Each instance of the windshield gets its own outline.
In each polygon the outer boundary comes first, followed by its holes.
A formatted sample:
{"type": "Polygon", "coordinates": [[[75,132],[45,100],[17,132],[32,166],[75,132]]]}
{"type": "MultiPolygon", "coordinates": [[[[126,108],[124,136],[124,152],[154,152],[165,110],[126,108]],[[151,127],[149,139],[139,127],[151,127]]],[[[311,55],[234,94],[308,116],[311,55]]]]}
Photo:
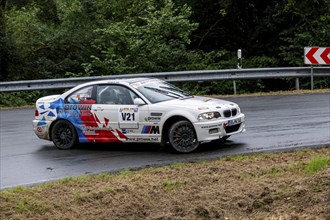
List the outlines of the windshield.
{"type": "Polygon", "coordinates": [[[153,80],[155,81],[151,81],[145,82],[146,83],[141,82],[137,84],[135,83],[131,85],[134,87],[148,99],[151,103],[155,103],[160,102],[176,99],[185,99],[193,97],[188,93],[166,82],[159,80],[153,80]]]}

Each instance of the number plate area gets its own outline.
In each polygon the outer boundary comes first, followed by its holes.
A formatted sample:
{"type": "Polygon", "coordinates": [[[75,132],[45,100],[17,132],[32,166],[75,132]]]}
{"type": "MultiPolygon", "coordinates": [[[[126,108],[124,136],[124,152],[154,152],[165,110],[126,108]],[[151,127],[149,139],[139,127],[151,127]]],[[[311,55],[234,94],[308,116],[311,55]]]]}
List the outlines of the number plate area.
{"type": "Polygon", "coordinates": [[[139,119],[139,112],[138,108],[135,108],[127,107],[125,108],[120,108],[118,114],[119,129],[120,128],[126,128],[136,129],[140,126],[138,125],[139,119]]]}
{"type": "Polygon", "coordinates": [[[228,120],[227,125],[227,126],[231,126],[239,124],[243,121],[242,120],[241,118],[237,118],[237,119],[228,120]]]}

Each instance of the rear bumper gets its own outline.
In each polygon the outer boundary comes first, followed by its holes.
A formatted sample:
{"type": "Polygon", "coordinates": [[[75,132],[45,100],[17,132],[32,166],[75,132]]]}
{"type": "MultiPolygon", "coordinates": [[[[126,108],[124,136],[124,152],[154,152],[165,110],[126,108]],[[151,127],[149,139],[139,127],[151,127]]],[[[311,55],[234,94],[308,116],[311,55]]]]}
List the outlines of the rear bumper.
{"type": "Polygon", "coordinates": [[[33,129],[34,133],[41,139],[50,140],[50,136],[49,131],[50,123],[52,123],[47,121],[37,120],[36,119],[32,121],[33,129]]]}
{"type": "Polygon", "coordinates": [[[225,136],[237,134],[243,132],[245,132],[245,117],[244,113],[232,118],[221,118],[220,120],[210,121],[206,121],[193,123],[194,126],[196,131],[197,137],[199,142],[210,141],[219,139],[225,136]]]}

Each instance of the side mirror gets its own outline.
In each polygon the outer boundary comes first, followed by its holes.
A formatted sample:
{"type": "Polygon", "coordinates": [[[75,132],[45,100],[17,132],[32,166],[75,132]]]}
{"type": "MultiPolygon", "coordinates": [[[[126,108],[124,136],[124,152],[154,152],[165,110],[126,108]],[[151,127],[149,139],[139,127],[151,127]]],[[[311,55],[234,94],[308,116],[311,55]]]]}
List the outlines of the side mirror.
{"type": "Polygon", "coordinates": [[[140,98],[135,98],[134,100],[134,104],[139,106],[147,104],[140,98]]]}

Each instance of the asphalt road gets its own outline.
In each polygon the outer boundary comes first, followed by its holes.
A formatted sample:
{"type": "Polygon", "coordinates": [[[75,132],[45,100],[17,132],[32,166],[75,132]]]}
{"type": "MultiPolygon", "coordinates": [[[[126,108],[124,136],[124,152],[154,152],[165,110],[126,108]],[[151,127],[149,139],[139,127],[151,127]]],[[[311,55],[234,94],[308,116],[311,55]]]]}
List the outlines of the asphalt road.
{"type": "Polygon", "coordinates": [[[285,151],[301,148],[330,146],[330,93],[322,94],[287,95],[226,98],[239,104],[242,110],[246,115],[246,132],[241,134],[230,137],[226,143],[221,145],[214,143],[201,145],[198,151],[190,154],[176,154],[167,149],[162,149],[157,145],[118,144],[114,145],[108,144],[89,144],[81,145],[76,149],[65,151],[56,149],[51,142],[38,139],[32,130],[31,120],[33,119],[34,108],[22,109],[0,110],[1,127],[0,138],[0,165],[1,189],[21,185],[31,185],[60,178],[67,177],[118,171],[122,169],[134,169],[164,165],[182,161],[194,161],[219,158],[226,155],[252,153],[256,152],[285,151]]]}

